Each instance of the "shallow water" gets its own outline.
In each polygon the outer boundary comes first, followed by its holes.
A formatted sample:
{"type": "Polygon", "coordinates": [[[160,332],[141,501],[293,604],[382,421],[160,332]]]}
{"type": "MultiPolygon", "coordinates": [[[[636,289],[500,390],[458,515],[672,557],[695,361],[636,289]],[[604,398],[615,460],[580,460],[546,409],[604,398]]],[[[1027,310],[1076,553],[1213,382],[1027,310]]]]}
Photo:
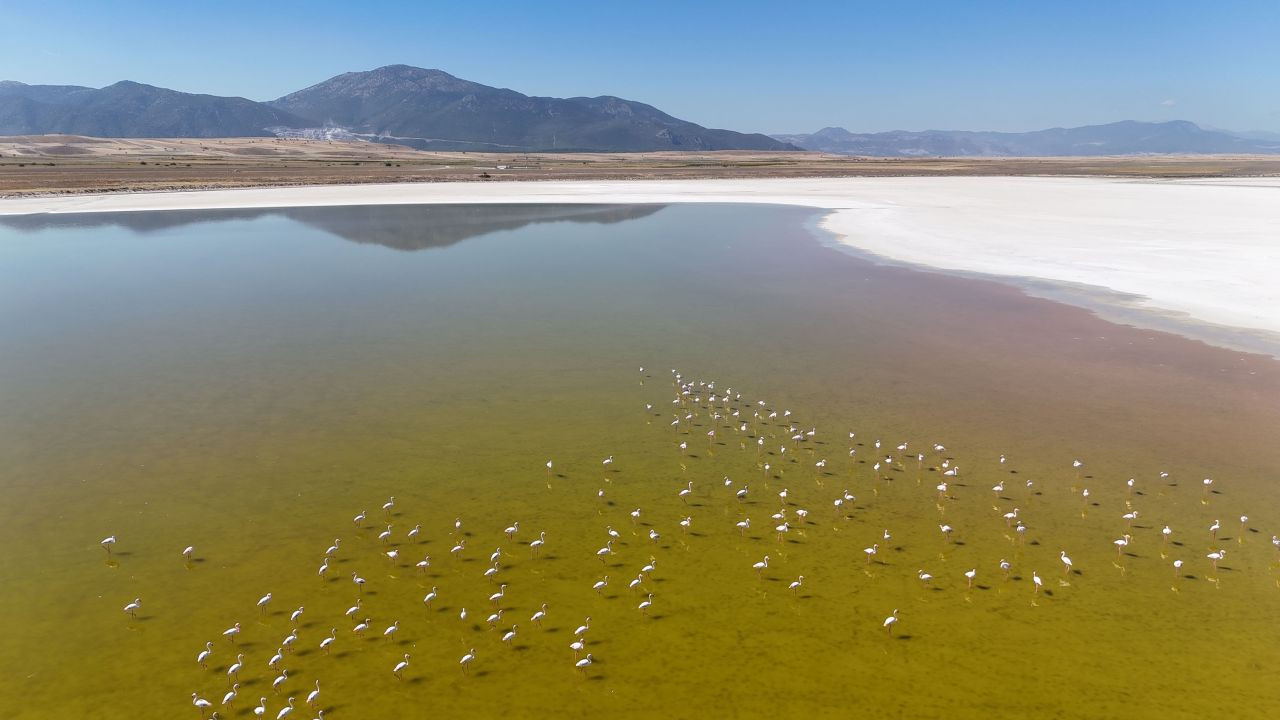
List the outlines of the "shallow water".
{"type": "Polygon", "coordinates": [[[326,717],[385,717],[427,707],[454,716],[769,716],[988,717],[992,715],[1262,717],[1280,703],[1280,555],[1268,540],[1276,531],[1280,372],[1276,361],[1119,326],[997,285],[870,264],[822,246],[809,211],[758,206],[496,207],[435,206],[128,214],[9,220],[0,225],[0,504],[0,717],[196,717],[190,693],[220,703],[236,653],[245,653],[238,700],[221,717],[248,717],[261,696],[273,718],[291,694],[301,703],[319,678],[326,717]],[[291,630],[289,614],[305,605],[282,693],[267,662],[291,630]],[[589,615],[590,669],[575,672],[571,633],[589,615]],[[677,406],[672,368],[717,387],[695,389],[677,406]],[[497,547],[505,597],[482,575],[497,547]],[[784,487],[791,528],[781,540],[773,530],[784,487]],[[604,563],[596,555],[609,524],[622,535],[604,563]],[[343,540],[325,581],[316,572],[333,538],[343,540]],[[638,593],[626,586],[652,557],[657,565],[638,593]],[[1027,528],[1021,540],[1001,516],[1016,507],[1027,528]],[[961,470],[939,497],[942,461],[961,470]],[[194,661],[207,640],[216,648],[206,670],[194,661]],[[220,632],[237,621],[244,629],[234,646],[220,632]],[[457,662],[472,647],[479,658],[465,675],[457,662]],[[547,545],[536,558],[527,544],[543,530],[547,545]],[[111,533],[120,538],[110,557],[97,542],[111,533]],[[529,618],[544,601],[549,615],[540,629],[529,618]],[[452,557],[459,517],[467,549],[452,557]],[[390,671],[406,652],[412,656],[401,680],[390,671]],[[136,619],[120,611],[135,596],[143,600],[136,619]],[[858,498],[838,511],[832,504],[846,489],[858,498]],[[367,616],[373,629],[360,639],[351,628],[367,616]],[[484,620],[499,605],[505,615],[492,631],[484,620]],[[900,620],[889,635],[881,623],[896,607],[900,620]],[[1073,557],[1075,573],[1063,574],[1059,550],[1073,557]],[[872,467],[881,454],[912,458],[872,467]],[[1216,571],[1205,554],[1227,549],[1216,571]],[[317,647],[336,628],[331,654],[317,647]],[[1111,541],[1133,535],[1125,555],[1111,541]],[[342,614],[360,597],[357,620],[342,614]]]}

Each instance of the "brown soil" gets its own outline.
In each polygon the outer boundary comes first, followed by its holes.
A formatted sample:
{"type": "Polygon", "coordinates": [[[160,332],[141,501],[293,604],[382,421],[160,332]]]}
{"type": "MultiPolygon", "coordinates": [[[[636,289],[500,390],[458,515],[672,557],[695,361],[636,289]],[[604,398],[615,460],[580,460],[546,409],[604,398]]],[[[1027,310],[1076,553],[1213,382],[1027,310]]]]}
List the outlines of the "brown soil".
{"type": "Polygon", "coordinates": [[[899,176],[990,175],[1029,175],[1170,177],[1280,176],[1280,156],[1159,156],[1087,158],[866,158],[799,152],[752,152],[516,154],[417,151],[399,146],[368,143],[262,138],[111,139],[55,135],[0,137],[0,195],[118,192],[328,184],[468,181],[899,176]]]}

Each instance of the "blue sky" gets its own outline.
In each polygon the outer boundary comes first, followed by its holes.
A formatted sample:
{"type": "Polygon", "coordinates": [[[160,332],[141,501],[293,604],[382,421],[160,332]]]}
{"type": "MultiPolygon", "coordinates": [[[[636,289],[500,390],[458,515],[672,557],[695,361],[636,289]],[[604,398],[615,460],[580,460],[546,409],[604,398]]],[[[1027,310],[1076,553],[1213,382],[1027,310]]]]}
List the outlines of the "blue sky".
{"type": "Polygon", "coordinates": [[[0,80],[98,86],[129,79],[186,91],[270,99],[342,72],[399,63],[438,68],[467,79],[538,95],[617,95],[646,102],[702,125],[763,132],[809,131],[831,124],[859,131],[926,128],[1024,130],[1115,121],[1185,119],[1216,127],[1280,131],[1280,0],[1225,2],[989,2],[956,0],[952,2],[538,2],[291,2],[79,2],[49,1],[0,4],[0,80]]]}

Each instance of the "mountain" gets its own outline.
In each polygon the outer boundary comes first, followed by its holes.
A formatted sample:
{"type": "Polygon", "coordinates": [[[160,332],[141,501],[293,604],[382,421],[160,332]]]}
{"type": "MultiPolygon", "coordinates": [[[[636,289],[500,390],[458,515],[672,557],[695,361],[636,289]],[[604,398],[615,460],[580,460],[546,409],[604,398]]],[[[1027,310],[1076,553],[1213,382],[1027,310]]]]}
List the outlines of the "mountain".
{"type": "Polygon", "coordinates": [[[361,137],[427,149],[452,150],[536,151],[577,150],[629,151],[746,149],[753,150],[796,149],[762,134],[744,134],[728,130],[710,129],[672,117],[649,105],[612,96],[563,98],[537,97],[463,80],[439,70],[393,65],[366,72],[346,73],[268,103],[273,107],[313,120],[316,125],[341,127],[361,137]]]}
{"type": "Polygon", "coordinates": [[[102,137],[245,137],[277,135],[363,139],[437,150],[533,151],[778,150],[798,149],[764,135],[710,129],[673,117],[649,105],[610,96],[566,98],[532,97],[463,80],[441,71],[394,65],[366,72],[346,73],[265,104],[241,98],[190,94],[124,80],[101,89],[73,86],[32,85],[11,81],[0,82],[0,135],[69,134],[102,137]]]}
{"type": "Polygon", "coordinates": [[[842,128],[828,127],[812,134],[774,135],[775,139],[794,144],[805,149],[840,154],[889,157],[916,156],[1022,156],[1026,157],[1161,154],[1280,154],[1280,140],[1245,136],[1222,131],[1204,129],[1188,121],[1148,122],[1123,121],[1109,124],[1016,133],[930,130],[918,132],[898,131],[875,133],[852,133],[842,128]]]}
{"type": "Polygon", "coordinates": [[[240,98],[184,93],[129,81],[122,81],[101,89],[72,86],[28,85],[11,81],[0,82],[0,135],[69,134],[105,137],[231,137],[272,135],[265,129],[271,126],[305,124],[303,119],[267,105],[240,98]]]}

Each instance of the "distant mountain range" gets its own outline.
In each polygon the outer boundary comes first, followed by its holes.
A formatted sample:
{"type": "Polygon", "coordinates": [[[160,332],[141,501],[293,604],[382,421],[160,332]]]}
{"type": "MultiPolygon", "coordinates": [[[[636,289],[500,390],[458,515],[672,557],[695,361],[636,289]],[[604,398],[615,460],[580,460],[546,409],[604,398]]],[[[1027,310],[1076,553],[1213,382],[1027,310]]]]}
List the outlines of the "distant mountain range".
{"type": "Polygon", "coordinates": [[[101,137],[245,137],[278,135],[372,140],[438,150],[538,151],[795,150],[793,145],[762,135],[707,128],[671,116],[649,105],[611,96],[565,98],[533,97],[456,78],[445,72],[395,64],[366,72],[346,73],[265,104],[241,98],[192,94],[126,81],[98,89],[75,86],[30,85],[12,81],[0,81],[0,135],[74,134],[101,137]]]}
{"type": "Polygon", "coordinates": [[[828,127],[811,134],[773,134],[775,139],[809,150],[840,154],[882,157],[961,156],[1030,156],[1035,157],[1152,154],[1280,154],[1280,135],[1262,132],[1240,133],[1202,128],[1188,121],[1150,122],[1123,121],[1109,124],[1016,133],[969,131],[895,131],[875,133],[853,133],[838,127],[828,127]]]}
{"type": "Polygon", "coordinates": [[[68,134],[101,137],[234,137],[271,135],[265,128],[273,126],[306,124],[304,119],[273,107],[245,99],[184,93],[129,81],[122,81],[101,89],[76,86],[28,85],[12,81],[0,81],[0,135],[68,134]]]}
{"type": "Polygon", "coordinates": [[[365,72],[345,73],[272,101],[257,102],[243,98],[192,94],[124,80],[100,89],[77,86],[32,85],[0,80],[0,135],[64,134],[124,138],[281,136],[376,141],[434,150],[534,151],[809,150],[840,154],[887,157],[956,156],[1072,156],[1152,154],[1280,154],[1280,134],[1259,131],[1235,132],[1201,127],[1186,121],[1151,123],[1128,121],[1109,124],[1018,133],[958,131],[855,133],[833,126],[811,134],[768,135],[707,128],[671,116],[649,105],[612,96],[560,98],[531,96],[464,80],[439,70],[393,65],[365,72]]]}

